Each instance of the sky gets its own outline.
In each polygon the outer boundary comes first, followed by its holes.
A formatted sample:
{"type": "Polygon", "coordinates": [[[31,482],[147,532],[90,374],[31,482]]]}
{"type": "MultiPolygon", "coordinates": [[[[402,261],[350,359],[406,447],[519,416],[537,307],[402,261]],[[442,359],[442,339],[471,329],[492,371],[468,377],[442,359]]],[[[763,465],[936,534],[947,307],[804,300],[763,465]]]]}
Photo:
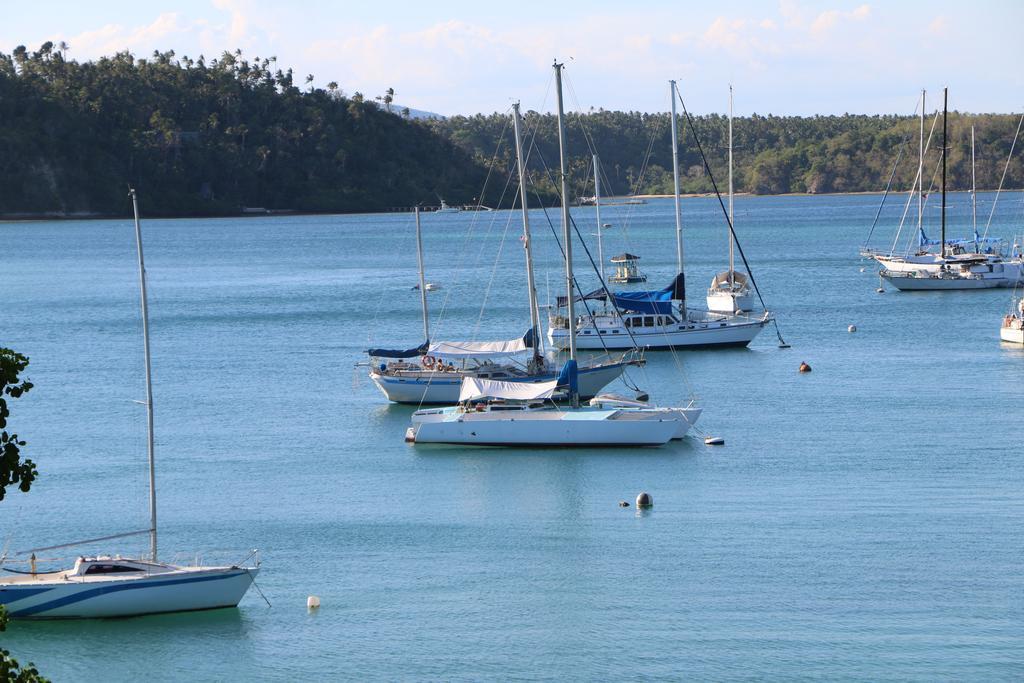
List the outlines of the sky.
{"type": "Polygon", "coordinates": [[[278,66],[294,68],[298,84],[310,73],[319,88],[334,80],[348,94],[358,91],[372,98],[393,87],[398,104],[448,115],[503,111],[516,99],[527,109],[551,110],[551,64],[555,58],[564,63],[572,92],[566,108],[663,112],[669,105],[667,80],[676,79],[689,110],[699,113],[726,111],[729,82],[735,87],[735,114],[914,113],[921,89],[929,90],[929,109],[940,100],[942,86],[949,86],[950,109],[973,112],[1020,112],[1024,107],[1024,0],[816,2],[794,0],[711,2],[656,0],[639,3],[563,0],[486,3],[476,0],[330,2],[326,0],[157,0],[149,2],[59,0],[31,3],[0,0],[0,52],[11,53],[18,44],[33,50],[47,40],[68,42],[70,59],[93,59],[126,49],[140,57],[172,49],[180,56],[211,58],[240,47],[246,57],[277,57],[278,66]]]}

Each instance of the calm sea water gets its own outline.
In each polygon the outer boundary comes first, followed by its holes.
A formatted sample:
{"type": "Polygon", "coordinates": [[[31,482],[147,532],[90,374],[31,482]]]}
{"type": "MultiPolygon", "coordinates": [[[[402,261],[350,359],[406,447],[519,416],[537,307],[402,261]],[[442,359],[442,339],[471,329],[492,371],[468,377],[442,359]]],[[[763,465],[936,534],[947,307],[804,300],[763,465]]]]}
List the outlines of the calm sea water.
{"type": "MultiPolygon", "coordinates": [[[[238,561],[258,546],[264,563],[259,583],[272,608],[252,590],[237,610],[112,621],[13,624],[1,644],[57,680],[387,679],[838,678],[878,680],[1019,679],[1024,675],[1024,464],[1020,447],[1024,406],[1024,350],[999,344],[998,321],[1010,306],[1008,290],[877,295],[877,276],[855,255],[875,212],[878,197],[738,198],[736,226],[790,350],[780,350],[770,329],[747,350],[653,354],[633,380],[661,403],[679,403],[695,392],[706,409],[701,428],[726,439],[726,447],[710,448],[694,437],[659,449],[547,452],[412,446],[402,442],[411,408],[387,405],[356,364],[368,345],[412,346],[422,341],[411,214],[144,221],[151,292],[162,558],[238,561]],[[645,489],[656,505],[645,515],[617,505],[645,489]],[[309,594],[323,598],[320,611],[306,612],[309,594]],[[804,359],[815,369],[809,376],[795,372],[804,359]]],[[[42,473],[29,495],[13,492],[0,505],[0,540],[13,550],[146,527],[147,502],[142,367],[132,225],[123,221],[1,223],[2,344],[29,354],[35,390],[14,405],[13,424],[42,473]]],[[[527,326],[517,214],[424,216],[427,279],[443,287],[430,295],[435,338],[511,338],[527,326]]],[[[670,282],[675,256],[670,200],[639,207],[608,207],[606,257],[625,250],[638,253],[654,287],[670,282]]],[[[689,293],[698,302],[724,259],[724,228],[714,200],[684,200],[689,293]]],[[[544,214],[534,211],[542,299],[558,295],[558,258],[544,214]]],[[[1003,196],[992,231],[1007,237],[1022,230],[1022,197],[1003,196]]],[[[952,195],[951,232],[963,234],[968,218],[967,195],[952,195]]],[[[141,538],[99,544],[80,552],[143,552],[141,538]]],[[[890,239],[903,206],[887,209],[877,235],[890,239]]],[[[592,211],[578,210],[579,223],[593,232],[592,211]]]]}

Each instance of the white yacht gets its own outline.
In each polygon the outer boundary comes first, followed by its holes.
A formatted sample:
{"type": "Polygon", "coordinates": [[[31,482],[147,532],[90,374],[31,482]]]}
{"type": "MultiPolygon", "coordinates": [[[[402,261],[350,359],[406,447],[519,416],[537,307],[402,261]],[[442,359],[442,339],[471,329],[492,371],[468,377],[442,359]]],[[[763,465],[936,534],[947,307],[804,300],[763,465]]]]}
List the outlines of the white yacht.
{"type": "MultiPolygon", "coordinates": [[[[902,291],[985,289],[999,287],[1013,287],[1024,283],[1024,261],[1019,252],[1019,246],[1015,245],[1009,257],[980,253],[969,253],[950,249],[946,237],[946,155],[942,154],[942,181],[941,234],[938,253],[930,260],[915,268],[909,268],[905,261],[899,270],[884,268],[879,272],[881,277],[902,291]]],[[[942,135],[943,149],[947,147],[947,114],[948,90],[944,90],[943,125],[942,135]]],[[[974,218],[974,232],[977,240],[976,206],[972,186],[972,202],[974,218]]],[[[930,259],[933,255],[923,254],[917,257],[921,260],[930,259]]],[[[972,170],[974,140],[972,127],[972,170]]]]}
{"type": "Polygon", "coordinates": [[[1000,331],[1000,338],[1002,341],[1024,345],[1024,295],[1014,301],[1011,309],[1011,313],[1007,314],[1003,319],[1000,331]]]}
{"type": "Polygon", "coordinates": [[[733,144],[733,92],[731,84],[729,90],[728,145],[728,182],[729,186],[728,221],[726,228],[729,261],[727,270],[719,273],[713,278],[706,297],[707,309],[712,312],[732,314],[750,311],[754,308],[754,299],[746,275],[735,270],[735,262],[733,230],[735,226],[734,211],[733,144]]]}
{"type": "MultiPolygon", "coordinates": [[[[153,408],[146,280],[138,206],[134,190],[130,190],[134,211],[140,281],[147,397],[146,401],[148,434],[150,529],[72,543],[25,550],[17,555],[31,555],[29,571],[7,570],[11,575],[0,576],[0,602],[12,618],[39,619],[124,617],[159,613],[204,610],[237,606],[259,571],[259,561],[253,566],[181,566],[162,563],[157,560],[156,488],[153,425],[153,408]],[[147,533],[150,538],[150,558],[134,559],[117,556],[79,557],[70,570],[37,572],[35,553],[147,533]]],[[[0,566],[7,559],[0,556],[0,566]]]]}
{"type": "Polygon", "coordinates": [[[609,292],[604,288],[573,300],[601,300],[613,305],[579,315],[563,315],[560,310],[569,303],[567,298],[559,298],[558,305],[549,311],[549,341],[555,348],[566,348],[573,336],[578,348],[591,350],[693,348],[710,348],[748,345],[771,320],[771,313],[747,314],[718,313],[687,308],[683,266],[682,227],[680,207],[676,103],[676,82],[670,80],[673,166],[676,233],[677,275],[672,283],[663,289],[651,291],[609,292]]]}

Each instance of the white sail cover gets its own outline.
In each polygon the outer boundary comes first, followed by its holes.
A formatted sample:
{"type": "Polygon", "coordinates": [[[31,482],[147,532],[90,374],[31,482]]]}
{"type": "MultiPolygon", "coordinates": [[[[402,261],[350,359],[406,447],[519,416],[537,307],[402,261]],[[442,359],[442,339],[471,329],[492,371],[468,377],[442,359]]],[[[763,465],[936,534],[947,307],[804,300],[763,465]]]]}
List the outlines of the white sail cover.
{"type": "Polygon", "coordinates": [[[481,359],[514,356],[530,349],[522,338],[505,341],[489,341],[481,342],[459,341],[438,341],[430,344],[427,355],[445,358],[472,358],[481,359]]]}
{"type": "Polygon", "coordinates": [[[470,401],[479,399],[494,398],[525,401],[551,398],[554,394],[558,384],[557,380],[536,383],[500,381],[466,376],[463,380],[460,392],[459,402],[470,401]]]}

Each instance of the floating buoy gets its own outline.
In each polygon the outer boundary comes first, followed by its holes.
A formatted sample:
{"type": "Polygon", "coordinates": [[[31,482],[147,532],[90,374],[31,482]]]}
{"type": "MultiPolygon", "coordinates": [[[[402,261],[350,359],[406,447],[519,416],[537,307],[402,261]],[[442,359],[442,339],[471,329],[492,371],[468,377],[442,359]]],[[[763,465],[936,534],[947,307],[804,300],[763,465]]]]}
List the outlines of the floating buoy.
{"type": "Polygon", "coordinates": [[[884,288],[882,287],[880,287],[876,289],[876,292],[880,294],[885,292],[884,288]]]}
{"type": "Polygon", "coordinates": [[[811,372],[811,366],[805,362],[801,362],[800,366],[799,367],[799,371],[800,373],[804,373],[811,372]]]}
{"type": "Polygon", "coordinates": [[[641,492],[636,499],[636,506],[639,508],[647,508],[653,506],[653,498],[649,494],[645,492],[641,492]]]}
{"type": "Polygon", "coordinates": [[[316,609],[320,607],[320,597],[311,595],[307,597],[307,609],[316,609]]]}
{"type": "Polygon", "coordinates": [[[848,331],[849,333],[853,333],[857,331],[857,327],[856,326],[852,324],[848,326],[848,331]]]}
{"type": "Polygon", "coordinates": [[[863,268],[860,268],[860,272],[863,273],[865,272],[865,268],[861,267],[863,268]]]}
{"type": "Polygon", "coordinates": [[[630,507],[630,503],[627,501],[623,500],[619,502],[619,507],[626,508],[630,507]]]}
{"type": "Polygon", "coordinates": [[[645,402],[649,400],[649,396],[647,392],[638,391],[635,398],[638,401],[645,402]]]}
{"type": "Polygon", "coordinates": [[[408,427],[405,436],[405,442],[410,443],[415,443],[415,429],[412,427],[408,427]]]}
{"type": "Polygon", "coordinates": [[[707,445],[724,445],[725,441],[723,437],[715,436],[706,436],[703,442],[707,445]]]}

